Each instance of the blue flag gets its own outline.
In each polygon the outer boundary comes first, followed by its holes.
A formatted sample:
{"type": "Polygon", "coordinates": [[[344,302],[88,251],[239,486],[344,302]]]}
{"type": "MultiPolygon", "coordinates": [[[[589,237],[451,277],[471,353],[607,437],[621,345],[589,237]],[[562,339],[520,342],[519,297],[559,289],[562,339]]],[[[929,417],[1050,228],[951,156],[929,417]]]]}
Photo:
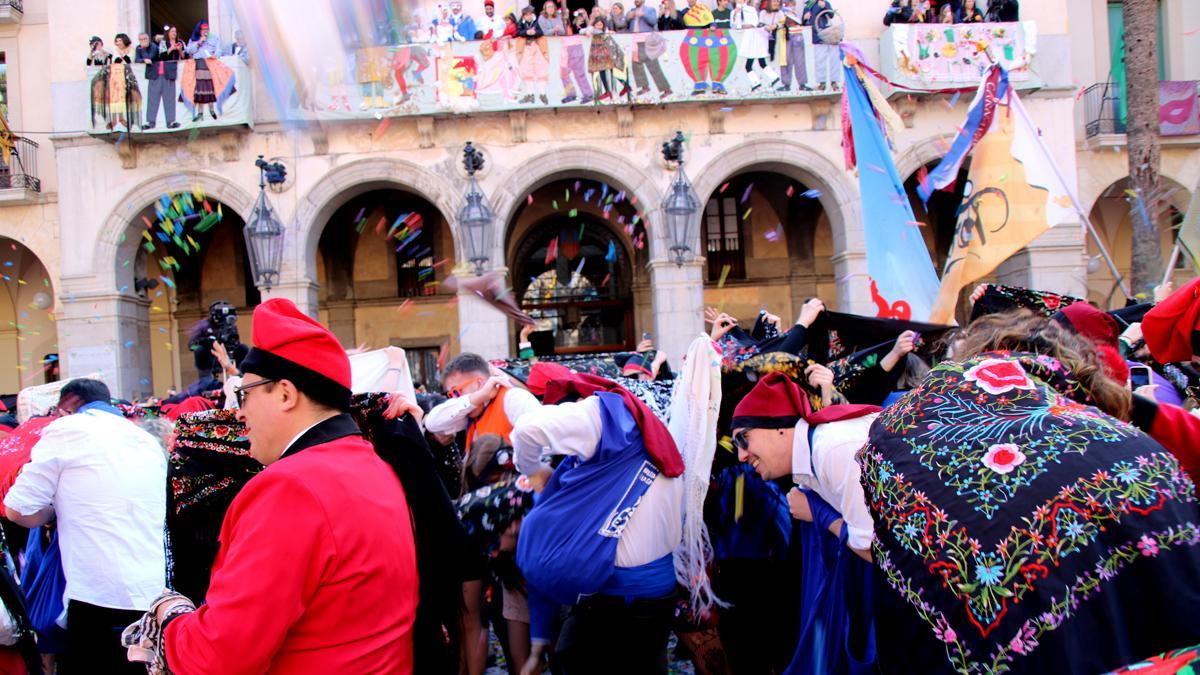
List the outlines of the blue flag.
{"type": "Polygon", "coordinates": [[[871,297],[877,306],[879,317],[923,321],[930,316],[939,287],[939,280],[891,155],[889,147],[869,97],[855,67],[844,65],[846,95],[848,99],[854,149],[857,161],[871,297]]]}

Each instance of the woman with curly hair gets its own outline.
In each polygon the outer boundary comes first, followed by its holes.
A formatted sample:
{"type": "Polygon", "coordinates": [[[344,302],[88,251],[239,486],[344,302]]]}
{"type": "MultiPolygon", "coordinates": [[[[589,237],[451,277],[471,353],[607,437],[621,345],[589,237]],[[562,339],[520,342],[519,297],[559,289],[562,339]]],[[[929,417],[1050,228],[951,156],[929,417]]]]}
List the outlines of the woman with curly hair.
{"type": "Polygon", "coordinates": [[[895,668],[914,671],[1102,673],[1152,654],[1200,641],[1200,593],[1194,581],[1200,573],[1200,513],[1192,482],[1169,451],[1127,424],[1132,395],[1124,385],[1109,378],[1094,345],[1059,322],[1023,310],[981,317],[955,336],[949,359],[932,369],[922,383],[881,414],[871,428],[869,442],[858,454],[866,503],[874,524],[873,558],[876,568],[876,625],[920,627],[915,630],[879,630],[878,661],[884,671],[895,668]]]}

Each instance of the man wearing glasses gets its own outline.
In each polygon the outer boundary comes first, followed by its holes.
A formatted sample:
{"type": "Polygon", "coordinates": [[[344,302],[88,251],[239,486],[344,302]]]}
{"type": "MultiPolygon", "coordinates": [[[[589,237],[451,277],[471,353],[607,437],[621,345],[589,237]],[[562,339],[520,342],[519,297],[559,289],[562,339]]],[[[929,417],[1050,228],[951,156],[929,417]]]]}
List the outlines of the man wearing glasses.
{"type": "Polygon", "coordinates": [[[161,633],[150,638],[163,646],[168,668],[177,674],[231,672],[326,673],[412,673],[413,632],[418,586],[414,539],[406,497],[396,473],[374,451],[349,414],[351,371],[348,357],[333,334],[286,299],[270,299],[254,310],[252,348],[243,363],[244,379],[234,393],[253,457],[267,467],[247,483],[231,504],[225,518],[205,604],[196,610],[188,599],[168,592],[152,608],[161,633]]]}
{"type": "Polygon", "coordinates": [[[62,387],[54,421],[46,426],[26,465],[5,497],[5,516],[18,525],[33,528],[57,519],[64,575],[67,618],[66,645],[58,670],[62,673],[142,673],[142,666],[128,663],[119,640],[122,629],[148,609],[165,585],[165,556],[163,538],[165,511],[166,458],[158,442],[112,406],[109,388],[98,380],[74,379],[62,387]]]}
{"type": "Polygon", "coordinates": [[[469,454],[473,438],[487,434],[496,434],[502,438],[505,446],[511,446],[511,434],[514,424],[526,413],[540,408],[541,404],[530,392],[513,386],[506,376],[493,372],[487,361],[474,353],[463,353],[448,363],[443,374],[443,386],[449,399],[431,410],[424,420],[428,432],[443,434],[454,434],[466,430],[466,447],[469,454]]]}

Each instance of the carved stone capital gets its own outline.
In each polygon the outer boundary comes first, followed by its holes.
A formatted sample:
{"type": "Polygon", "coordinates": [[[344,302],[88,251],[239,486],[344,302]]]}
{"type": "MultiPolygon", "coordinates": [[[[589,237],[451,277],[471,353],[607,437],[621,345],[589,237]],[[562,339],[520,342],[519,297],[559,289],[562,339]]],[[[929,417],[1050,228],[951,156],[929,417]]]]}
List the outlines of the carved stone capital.
{"type": "Polygon", "coordinates": [[[809,105],[812,117],[813,130],[819,131],[823,131],[830,128],[830,119],[833,107],[830,99],[813,100],[809,105]]]}
{"type": "Polygon", "coordinates": [[[527,141],[527,113],[523,111],[514,111],[509,113],[509,118],[511,130],[511,139],[513,143],[523,143],[527,141]]]}
{"type": "Polygon", "coordinates": [[[417,117],[417,127],[419,139],[419,147],[424,148],[430,148],[434,147],[434,132],[435,122],[432,116],[417,117]]]}
{"type": "Polygon", "coordinates": [[[634,125],[634,116],[632,108],[627,106],[623,106],[616,109],[618,130],[618,137],[625,138],[633,137],[634,125]]]}
{"type": "Polygon", "coordinates": [[[239,150],[239,141],[240,135],[233,132],[222,132],[218,135],[218,139],[223,161],[232,162],[238,160],[239,150]]]}

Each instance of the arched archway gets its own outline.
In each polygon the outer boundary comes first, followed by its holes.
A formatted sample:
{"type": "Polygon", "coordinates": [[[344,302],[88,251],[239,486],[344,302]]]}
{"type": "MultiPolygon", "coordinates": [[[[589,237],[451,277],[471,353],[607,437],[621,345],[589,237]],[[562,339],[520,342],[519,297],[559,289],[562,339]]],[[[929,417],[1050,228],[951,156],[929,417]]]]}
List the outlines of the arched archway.
{"type": "Polygon", "coordinates": [[[603,181],[586,178],[564,178],[544,184],[516,208],[509,221],[505,241],[509,244],[505,259],[512,274],[513,292],[523,308],[538,320],[538,331],[533,337],[538,353],[572,353],[630,349],[636,344],[637,328],[652,326],[648,274],[643,270],[649,257],[646,225],[626,194],[603,181]]]}
{"type": "Polygon", "coordinates": [[[833,243],[830,222],[820,200],[821,191],[783,173],[761,170],[751,170],[731,175],[704,200],[700,228],[701,248],[706,260],[705,303],[747,320],[762,309],[794,319],[805,299],[820,297],[832,306],[838,297],[833,272],[833,243]]]}
{"type": "Polygon", "coordinates": [[[24,244],[6,237],[0,237],[0,394],[14,394],[24,387],[47,382],[44,365],[56,365],[58,346],[53,313],[55,294],[46,269],[41,260],[24,244]]]}
{"type": "Polygon", "coordinates": [[[565,180],[571,185],[578,180],[590,180],[609,187],[609,194],[621,193],[627,203],[646,226],[648,237],[645,243],[651,259],[666,257],[669,246],[659,233],[659,208],[663,197],[657,185],[666,185],[670,174],[664,169],[661,177],[654,177],[630,162],[628,158],[596,147],[567,146],[543,153],[525,161],[497,180],[487,182],[497,218],[498,230],[496,259],[506,259],[507,235],[518,214],[527,205],[530,196],[552,183],[565,180]]]}
{"type": "Polygon", "coordinates": [[[251,313],[261,298],[250,273],[243,232],[244,221],[234,209],[201,191],[167,193],[135,215],[133,231],[125,240],[134,239],[136,248],[130,259],[122,262],[118,276],[120,294],[131,298],[143,329],[137,339],[124,341],[121,348],[150,354],[137,382],[143,391],[160,395],[189,386],[210,370],[214,364],[205,349],[192,349],[189,344],[195,326],[208,316],[209,307],[216,302],[226,302],[238,309],[238,331],[243,343],[249,343],[251,313]]]}
{"type": "MultiPolygon", "coordinates": [[[[362,343],[374,349],[392,345],[406,348],[414,368],[423,372],[426,362],[419,354],[437,350],[457,339],[456,296],[441,290],[441,283],[454,267],[454,244],[449,225],[435,204],[413,192],[390,187],[362,192],[344,200],[330,216],[319,237],[316,266],[320,318],[348,348],[362,343]]],[[[419,372],[418,379],[435,377],[436,373],[419,372]]]]}
{"type": "Polygon", "coordinates": [[[298,203],[296,215],[297,228],[294,247],[285,261],[282,276],[294,282],[305,281],[316,282],[319,243],[327,226],[337,211],[350,200],[372,191],[393,189],[419,196],[433,206],[447,224],[447,231],[454,245],[445,256],[458,259],[457,237],[447,216],[456,212],[461,200],[461,189],[457,190],[441,176],[417,164],[393,158],[372,158],[352,161],[333,169],[316,181],[313,187],[298,203]]]}
{"type": "MultiPolygon", "coordinates": [[[[1118,270],[1127,280],[1131,270],[1134,206],[1127,192],[1132,187],[1127,177],[1111,183],[1098,197],[1090,210],[1089,219],[1111,255],[1118,270]]],[[[1160,248],[1164,266],[1168,264],[1176,235],[1191,197],[1189,190],[1170,177],[1160,176],[1161,192],[1156,198],[1152,197],[1145,205],[1147,212],[1157,223],[1160,236],[1160,248]]],[[[1093,238],[1087,237],[1087,248],[1089,259],[1087,270],[1088,299],[1103,308],[1124,304],[1124,299],[1108,266],[1102,260],[1099,248],[1093,238]]],[[[1186,253],[1181,253],[1171,276],[1177,285],[1194,276],[1195,266],[1186,253]]]]}

